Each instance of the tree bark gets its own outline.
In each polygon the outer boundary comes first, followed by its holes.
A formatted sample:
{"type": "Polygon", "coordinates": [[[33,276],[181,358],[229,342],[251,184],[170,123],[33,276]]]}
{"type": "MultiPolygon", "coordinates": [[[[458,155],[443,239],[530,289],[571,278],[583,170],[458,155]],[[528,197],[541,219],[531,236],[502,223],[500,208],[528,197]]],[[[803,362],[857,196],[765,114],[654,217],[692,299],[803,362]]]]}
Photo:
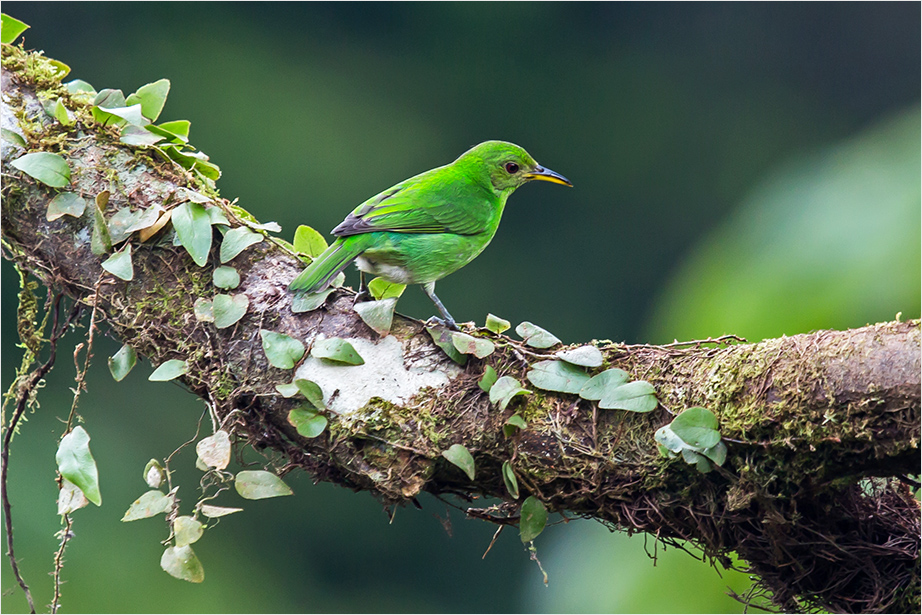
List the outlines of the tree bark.
{"type": "Polygon", "coordinates": [[[198,267],[183,248],[173,246],[168,233],[143,243],[132,236],[134,276],[128,283],[105,272],[90,245],[93,213],[47,221],[45,211],[55,192],[9,164],[28,151],[61,153],[71,168],[70,190],[91,199],[108,189],[107,219],[119,208],[173,207],[182,201],[181,187],[201,191],[238,226],[237,212],[187,171],[143,149],[119,144],[117,131],[91,122],[88,111],[36,68],[45,59],[3,46],[2,126],[25,137],[25,148],[3,140],[2,254],[51,288],[95,309],[116,335],[155,365],[178,357],[190,366],[183,380],[191,392],[209,401],[223,427],[253,446],[276,450],[282,473],[299,468],[322,480],[373,493],[386,503],[404,503],[422,492],[500,498],[504,504],[469,513],[499,523],[516,523],[518,507],[503,483],[501,465],[509,460],[525,495],[535,495],[552,511],[597,519],[613,527],[691,541],[709,557],[724,560],[734,551],[749,564],[776,605],[786,610],[823,609],[839,612],[919,611],[919,505],[903,479],[919,473],[920,399],[920,321],[888,322],[847,331],[821,331],[755,343],[698,343],[651,346],[593,342],[603,353],[606,367],[618,367],[654,386],[660,406],[646,415],[603,409],[577,396],[536,389],[500,410],[477,385],[487,365],[528,385],[528,365],[553,356],[505,336],[488,334],[498,350],[459,367],[436,346],[422,323],[397,315],[389,336],[375,334],[355,313],[351,289],[337,289],[321,309],[294,315],[287,285],[304,263],[268,238],[232,260],[249,303],[245,317],[225,330],[194,317],[194,301],[215,297],[210,274],[219,263],[215,248],[205,267],[198,267]],[[725,465],[708,473],[659,453],[652,434],[684,409],[702,405],[716,414],[728,453],[725,465]],[[362,366],[334,366],[308,355],[293,371],[271,367],[260,343],[260,329],[287,334],[309,347],[322,336],[349,339],[366,361],[362,366]],[[298,402],[281,396],[275,387],[298,376],[320,384],[329,408],[329,427],[317,438],[302,438],[286,418],[298,402]],[[455,443],[464,444],[477,462],[474,481],[440,455],[455,443]],[[45,113],[39,98],[60,98],[78,112],[76,124],[65,127],[45,113]],[[516,411],[528,426],[507,438],[502,425],[516,411]]]}

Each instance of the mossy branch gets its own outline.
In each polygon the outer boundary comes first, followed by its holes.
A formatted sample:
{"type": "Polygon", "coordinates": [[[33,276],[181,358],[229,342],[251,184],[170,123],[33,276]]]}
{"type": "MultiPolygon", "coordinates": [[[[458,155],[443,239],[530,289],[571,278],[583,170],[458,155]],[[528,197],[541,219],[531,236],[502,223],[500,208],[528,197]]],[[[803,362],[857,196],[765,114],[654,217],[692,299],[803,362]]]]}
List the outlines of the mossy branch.
{"type": "MultiPolygon", "coordinates": [[[[116,131],[93,122],[88,109],[71,98],[51,72],[42,70],[43,58],[3,45],[3,127],[25,136],[25,148],[3,141],[2,253],[50,287],[88,305],[94,303],[112,332],[155,365],[178,357],[190,366],[183,380],[192,393],[208,400],[222,426],[253,446],[271,449],[282,472],[302,468],[317,479],[372,492],[387,503],[407,502],[420,493],[493,496],[507,503],[470,515],[514,524],[518,507],[506,490],[500,466],[509,460],[524,496],[535,495],[552,511],[596,518],[614,527],[650,532],[663,539],[690,539],[710,557],[724,559],[734,550],[746,560],[780,607],[789,610],[820,608],[836,611],[919,611],[919,506],[903,479],[919,473],[920,397],[920,321],[884,323],[847,331],[823,331],[760,342],[645,346],[598,343],[607,367],[617,367],[654,385],[661,406],[647,415],[605,410],[576,396],[536,390],[500,411],[476,384],[487,364],[522,381],[535,352],[509,337],[491,335],[497,351],[460,369],[436,347],[420,322],[397,316],[390,335],[382,339],[353,312],[351,290],[337,290],[320,310],[294,315],[286,285],[304,265],[291,253],[268,240],[249,248],[233,261],[249,303],[245,317],[225,330],[195,318],[194,301],[215,296],[210,274],[219,261],[214,253],[206,267],[197,267],[185,250],[163,241],[133,242],[134,277],[128,283],[105,272],[91,248],[92,214],[47,220],[44,212],[56,192],[11,167],[10,162],[27,152],[44,151],[62,155],[72,171],[68,189],[91,199],[108,189],[107,218],[118,208],[168,207],[180,188],[204,189],[189,172],[142,149],[122,145],[116,131]],[[343,404],[320,437],[300,437],[286,418],[297,402],[281,396],[274,386],[292,381],[293,371],[270,367],[260,343],[260,329],[283,333],[311,344],[320,335],[367,341],[366,367],[382,369],[396,384],[369,391],[345,367],[327,369],[343,404]],[[699,404],[717,415],[729,453],[724,466],[704,475],[679,459],[661,457],[652,433],[684,409],[699,404]],[[441,456],[453,444],[464,444],[477,462],[474,481],[441,456]],[[77,121],[66,127],[45,113],[41,99],[64,98],[77,121]],[[529,426],[507,438],[502,427],[515,410],[529,426]]],[[[227,201],[210,192],[214,202],[232,214],[227,201]]]]}

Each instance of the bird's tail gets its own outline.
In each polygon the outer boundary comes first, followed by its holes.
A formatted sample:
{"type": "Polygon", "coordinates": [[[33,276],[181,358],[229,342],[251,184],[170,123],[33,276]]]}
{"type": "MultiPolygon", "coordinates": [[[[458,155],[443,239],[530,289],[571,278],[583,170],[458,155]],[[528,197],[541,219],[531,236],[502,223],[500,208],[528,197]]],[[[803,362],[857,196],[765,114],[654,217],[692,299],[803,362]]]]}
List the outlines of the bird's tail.
{"type": "Polygon", "coordinates": [[[289,290],[299,293],[316,293],[325,290],[330,284],[335,276],[345,269],[349,264],[367,248],[364,234],[345,238],[339,238],[332,244],[289,284],[289,290]]]}

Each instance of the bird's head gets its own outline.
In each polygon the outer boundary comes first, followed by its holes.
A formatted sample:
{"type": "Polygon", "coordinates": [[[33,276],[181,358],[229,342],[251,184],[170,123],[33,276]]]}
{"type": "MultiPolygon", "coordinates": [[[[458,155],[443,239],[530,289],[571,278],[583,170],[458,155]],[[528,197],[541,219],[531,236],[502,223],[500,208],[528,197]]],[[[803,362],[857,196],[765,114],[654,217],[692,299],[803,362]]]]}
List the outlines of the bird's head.
{"type": "Polygon", "coordinates": [[[548,181],[568,186],[573,186],[565,177],[540,165],[521,146],[501,141],[487,141],[472,148],[463,154],[455,163],[462,166],[479,181],[490,184],[495,191],[508,193],[529,181],[536,180],[548,181]]]}

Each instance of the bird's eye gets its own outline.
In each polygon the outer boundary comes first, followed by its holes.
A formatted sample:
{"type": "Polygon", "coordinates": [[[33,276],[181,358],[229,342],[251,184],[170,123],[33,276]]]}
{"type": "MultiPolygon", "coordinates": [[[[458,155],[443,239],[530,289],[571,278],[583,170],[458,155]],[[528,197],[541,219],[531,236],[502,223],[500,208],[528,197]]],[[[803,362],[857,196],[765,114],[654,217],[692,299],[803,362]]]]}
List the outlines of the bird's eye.
{"type": "Polygon", "coordinates": [[[513,162],[507,162],[504,166],[505,170],[510,174],[516,174],[519,170],[519,165],[513,162]]]}

